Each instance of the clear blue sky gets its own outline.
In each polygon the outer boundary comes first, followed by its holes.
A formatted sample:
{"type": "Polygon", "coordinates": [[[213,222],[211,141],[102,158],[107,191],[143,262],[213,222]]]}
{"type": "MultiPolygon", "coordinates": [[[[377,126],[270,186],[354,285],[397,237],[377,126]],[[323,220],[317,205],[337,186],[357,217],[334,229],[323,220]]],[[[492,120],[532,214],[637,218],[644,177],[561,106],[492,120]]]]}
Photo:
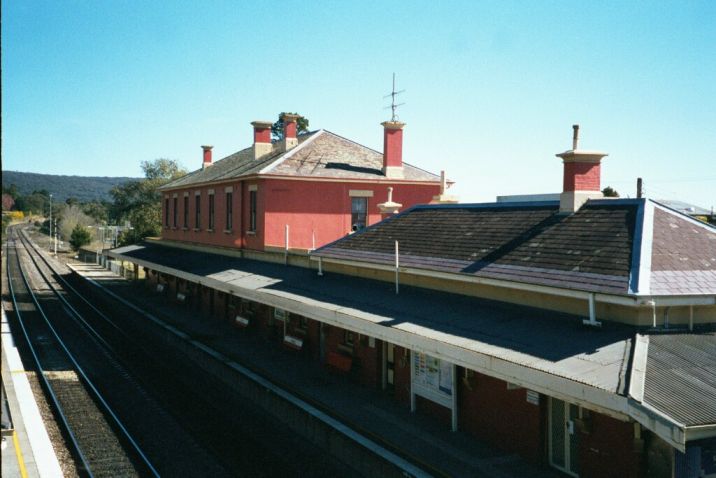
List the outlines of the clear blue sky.
{"type": "Polygon", "coordinates": [[[633,198],[636,178],[642,175],[648,196],[684,200],[705,207],[716,206],[716,1],[633,2],[476,2],[380,1],[372,2],[66,1],[2,0],[2,169],[59,174],[123,176],[141,176],[140,162],[166,156],[193,170],[201,165],[201,144],[213,144],[217,159],[251,144],[250,120],[274,120],[280,111],[297,111],[310,119],[311,129],[324,128],[382,150],[382,121],[389,118],[385,96],[391,89],[391,74],[396,71],[401,97],[400,119],[406,122],[404,160],[432,171],[445,170],[457,183],[452,191],[463,201],[494,201],[494,195],[560,192],[562,163],[553,155],[571,147],[571,124],[581,124],[581,147],[609,152],[603,164],[602,182],[633,198]]]}

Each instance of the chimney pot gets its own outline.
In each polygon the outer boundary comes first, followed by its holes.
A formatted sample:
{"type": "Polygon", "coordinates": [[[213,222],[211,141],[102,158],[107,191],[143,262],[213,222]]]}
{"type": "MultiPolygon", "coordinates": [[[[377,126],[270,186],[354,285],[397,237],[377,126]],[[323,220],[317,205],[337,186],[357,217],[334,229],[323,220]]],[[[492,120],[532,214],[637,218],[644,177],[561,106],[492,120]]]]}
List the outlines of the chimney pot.
{"type": "Polygon", "coordinates": [[[386,121],[382,123],[384,130],[383,173],[387,178],[403,178],[403,173],[402,151],[403,133],[403,129],[405,123],[394,121],[386,121]]]}
{"type": "Polygon", "coordinates": [[[213,146],[207,145],[202,145],[201,147],[203,151],[203,158],[202,167],[205,168],[212,165],[212,150],[213,146]]]}
{"type": "Polygon", "coordinates": [[[579,126],[580,125],[576,124],[572,126],[573,128],[573,141],[572,150],[577,150],[578,146],[579,126]]]}

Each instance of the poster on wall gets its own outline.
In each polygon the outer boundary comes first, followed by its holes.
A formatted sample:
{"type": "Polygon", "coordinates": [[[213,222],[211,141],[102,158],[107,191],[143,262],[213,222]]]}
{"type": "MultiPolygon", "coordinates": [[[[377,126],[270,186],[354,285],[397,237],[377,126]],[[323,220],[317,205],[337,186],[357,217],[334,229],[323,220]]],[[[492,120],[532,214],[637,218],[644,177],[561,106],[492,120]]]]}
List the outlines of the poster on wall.
{"type": "Polygon", "coordinates": [[[453,391],[453,364],[422,353],[413,352],[413,384],[415,393],[440,403],[451,399],[453,391]]]}

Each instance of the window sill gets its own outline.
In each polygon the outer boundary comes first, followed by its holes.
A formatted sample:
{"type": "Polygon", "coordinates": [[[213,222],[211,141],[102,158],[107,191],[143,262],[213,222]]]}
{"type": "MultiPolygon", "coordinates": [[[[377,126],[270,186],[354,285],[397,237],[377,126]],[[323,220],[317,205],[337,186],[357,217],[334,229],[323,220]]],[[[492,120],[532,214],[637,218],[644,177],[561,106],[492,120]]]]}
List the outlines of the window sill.
{"type": "Polygon", "coordinates": [[[206,232],[213,233],[214,231],[214,229],[207,229],[206,232]]]}
{"type": "Polygon", "coordinates": [[[187,231],[190,229],[187,227],[183,227],[182,229],[183,231],[187,231]]]}
{"type": "Polygon", "coordinates": [[[193,231],[195,232],[199,232],[202,230],[199,228],[194,228],[193,231]]]}
{"type": "Polygon", "coordinates": [[[177,228],[178,227],[174,226],[170,228],[173,230],[176,230],[177,228]]]}
{"type": "Polygon", "coordinates": [[[226,234],[231,234],[233,231],[230,229],[225,229],[223,232],[226,234]]]}
{"type": "Polygon", "coordinates": [[[246,234],[252,236],[256,235],[256,231],[247,231],[246,234]]]}

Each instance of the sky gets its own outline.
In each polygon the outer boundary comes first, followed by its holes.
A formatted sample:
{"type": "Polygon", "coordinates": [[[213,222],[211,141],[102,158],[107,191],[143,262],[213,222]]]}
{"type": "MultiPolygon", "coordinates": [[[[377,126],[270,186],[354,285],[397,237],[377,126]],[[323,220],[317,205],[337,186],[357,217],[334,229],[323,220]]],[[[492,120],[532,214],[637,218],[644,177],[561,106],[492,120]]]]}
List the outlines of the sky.
{"type": "Polygon", "coordinates": [[[141,161],[172,158],[191,171],[201,166],[201,144],[213,144],[215,161],[252,144],[251,120],[275,120],[281,111],[298,112],[309,119],[311,129],[322,128],[382,151],[382,122],[390,118],[389,97],[395,72],[399,98],[398,118],[405,123],[403,161],[434,172],[444,171],[455,184],[450,191],[463,202],[493,202],[496,195],[558,193],[562,186],[562,164],[555,154],[571,148],[572,124],[580,124],[580,148],[608,152],[602,164],[602,186],[612,186],[624,197],[635,197],[636,177],[643,177],[646,197],[681,200],[707,208],[716,207],[716,1],[629,2],[521,1],[428,1],[290,2],[184,1],[2,0],[2,170],[90,176],[141,176],[141,161]]]}

